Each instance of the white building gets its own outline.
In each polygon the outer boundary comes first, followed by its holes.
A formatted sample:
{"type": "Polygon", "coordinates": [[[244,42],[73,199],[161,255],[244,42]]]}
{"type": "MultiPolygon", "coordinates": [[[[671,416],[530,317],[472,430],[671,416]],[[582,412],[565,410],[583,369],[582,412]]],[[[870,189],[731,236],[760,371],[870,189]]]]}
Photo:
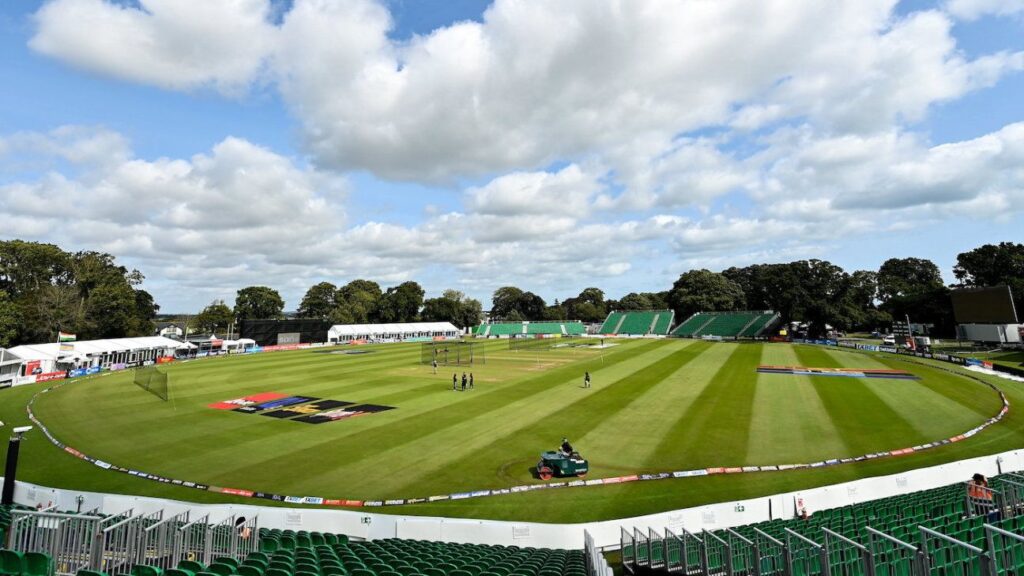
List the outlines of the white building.
{"type": "Polygon", "coordinates": [[[13,385],[15,379],[20,375],[20,371],[23,360],[20,357],[5,349],[0,348],[0,388],[4,388],[13,385]]]}
{"type": "Polygon", "coordinates": [[[328,342],[333,343],[346,343],[356,341],[378,342],[415,341],[427,341],[437,339],[450,339],[459,338],[461,330],[449,322],[418,322],[416,323],[370,324],[356,324],[334,325],[328,331],[328,342]]]}
{"type": "Polygon", "coordinates": [[[29,376],[80,368],[109,368],[115,365],[136,365],[155,360],[160,357],[174,356],[176,350],[183,346],[182,342],[159,336],[145,337],[110,339],[61,343],[49,343],[15,346],[8,351],[21,359],[23,376],[29,376]]]}

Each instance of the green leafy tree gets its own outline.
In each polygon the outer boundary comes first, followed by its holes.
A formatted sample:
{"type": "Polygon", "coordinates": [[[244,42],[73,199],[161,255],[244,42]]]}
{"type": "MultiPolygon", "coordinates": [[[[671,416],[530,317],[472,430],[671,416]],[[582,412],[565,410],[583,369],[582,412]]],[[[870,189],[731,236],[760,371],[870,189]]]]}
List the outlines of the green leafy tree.
{"type": "Polygon", "coordinates": [[[527,292],[515,287],[502,287],[495,291],[492,298],[491,318],[496,320],[519,321],[544,319],[547,306],[541,297],[531,292],[527,292]]]}
{"type": "Polygon", "coordinates": [[[337,306],[337,302],[338,288],[333,284],[329,282],[321,282],[308,289],[301,301],[298,311],[299,316],[305,318],[328,318],[337,306]]]}
{"type": "Polygon", "coordinates": [[[236,297],[234,311],[236,319],[277,319],[283,317],[284,302],[277,290],[264,286],[251,286],[239,290],[236,297]]]}
{"type": "Polygon", "coordinates": [[[959,283],[968,287],[982,287],[1006,284],[1011,290],[1018,316],[1024,317],[1024,244],[1003,242],[997,245],[987,244],[964,253],[959,254],[953,272],[959,283]]]}
{"type": "Polygon", "coordinates": [[[384,323],[403,322],[411,322],[417,319],[422,306],[425,293],[423,289],[418,283],[410,281],[388,289],[378,301],[373,317],[375,321],[384,323]]]}
{"type": "Polygon", "coordinates": [[[0,347],[9,347],[12,343],[16,341],[21,323],[21,318],[20,311],[17,305],[13,302],[5,291],[0,290],[0,347]]]}
{"type": "Polygon", "coordinates": [[[893,258],[885,261],[881,266],[877,274],[878,296],[881,301],[886,302],[895,297],[904,297],[931,291],[944,285],[939,268],[931,260],[916,258],[893,258]]]}
{"type": "Polygon", "coordinates": [[[677,279],[669,293],[669,304],[673,308],[678,319],[684,319],[697,312],[704,311],[727,311],[743,309],[745,305],[744,295],[741,287],[722,274],[702,269],[685,272],[677,279]]]}
{"type": "Polygon", "coordinates": [[[150,293],[141,289],[133,290],[135,303],[134,310],[134,316],[131,321],[131,327],[128,334],[134,336],[152,335],[155,331],[155,325],[154,320],[160,308],[150,293]]]}
{"type": "Polygon", "coordinates": [[[357,279],[340,288],[336,295],[336,306],[329,316],[332,322],[339,324],[361,324],[369,322],[372,314],[375,310],[382,295],[382,290],[376,282],[362,279],[357,279]]]}
{"type": "Polygon", "coordinates": [[[91,338],[112,338],[121,337],[130,332],[134,318],[136,300],[134,291],[128,285],[108,284],[102,284],[91,290],[86,312],[89,319],[89,333],[91,338]]]}
{"type": "Polygon", "coordinates": [[[189,328],[189,332],[203,332],[208,333],[225,332],[230,324],[234,321],[234,314],[231,308],[226,305],[223,300],[215,300],[194,317],[189,328]]]}

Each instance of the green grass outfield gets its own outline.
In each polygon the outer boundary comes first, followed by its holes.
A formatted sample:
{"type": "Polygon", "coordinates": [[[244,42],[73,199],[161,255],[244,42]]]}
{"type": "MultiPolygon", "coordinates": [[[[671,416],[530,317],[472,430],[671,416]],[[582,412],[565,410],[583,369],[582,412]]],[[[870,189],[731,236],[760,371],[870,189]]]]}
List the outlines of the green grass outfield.
{"type": "MultiPolygon", "coordinates": [[[[911,446],[960,434],[996,414],[1001,406],[997,393],[975,381],[890,356],[788,344],[720,343],[674,340],[617,340],[615,346],[599,350],[579,348],[515,352],[503,341],[487,343],[487,364],[474,366],[476,391],[452,392],[451,371],[420,365],[420,344],[365,346],[369,354],[348,355],[303,351],[208,359],[168,366],[173,400],[165,403],[134,385],[129,372],[74,382],[37,398],[34,412],[62,442],[108,462],[173,478],[299,496],[364,499],[410,498],[539,482],[530,473],[540,454],[568,436],[591,463],[591,477],[730,466],[809,462],[911,446]],[[211,409],[206,404],[261,392],[273,392],[393,406],[395,410],[348,420],[315,425],[211,409]],[[922,377],[917,381],[756,374],[758,364],[905,369],[922,377]],[[593,374],[593,389],[581,388],[584,370],[593,374]]],[[[380,512],[556,522],[609,519],[763,495],[900,471],[1024,446],[1024,388],[1019,384],[993,379],[1011,400],[1012,409],[1004,421],[965,441],[917,454],[819,469],[727,475],[575,488],[376,509],[380,512]]],[[[48,486],[156,496],[202,502],[270,503],[161,484],[102,469],[59,451],[36,431],[24,443],[19,478],[48,486]]],[[[0,391],[0,419],[12,426],[28,422],[24,404],[46,383],[0,391]]]]}

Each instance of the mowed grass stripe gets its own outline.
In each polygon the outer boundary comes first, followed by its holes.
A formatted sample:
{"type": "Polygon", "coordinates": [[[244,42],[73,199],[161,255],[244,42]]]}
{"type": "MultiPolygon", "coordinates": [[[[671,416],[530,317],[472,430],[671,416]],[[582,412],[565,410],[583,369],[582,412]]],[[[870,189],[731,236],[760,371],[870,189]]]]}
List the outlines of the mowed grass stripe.
{"type": "MultiPolygon", "coordinates": [[[[340,423],[321,424],[314,427],[328,429],[314,440],[306,434],[302,443],[292,442],[287,433],[281,438],[258,439],[244,442],[241,450],[232,450],[230,446],[221,447],[209,455],[221,462],[219,477],[253,479],[269,477],[278,479],[280,469],[292,466],[296,462],[322,463],[328,454],[330,462],[343,462],[349,465],[364,459],[376,458],[377,451],[367,447],[394,447],[413,442],[425,433],[444,429],[462,422],[468,414],[478,415],[493,414],[500,419],[500,413],[508,404],[525,397],[543,394],[554,384],[578,380],[584,370],[597,370],[601,364],[600,359],[590,359],[578,364],[552,370],[510,385],[477,394],[466,394],[455,403],[440,399],[419,409],[405,408],[340,423]],[[335,441],[330,426],[352,427],[355,431],[347,435],[342,443],[335,441]]],[[[665,341],[653,341],[604,355],[603,365],[630,361],[636,354],[664,346],[665,341]]]]}
{"type": "MultiPolygon", "coordinates": [[[[697,357],[688,359],[673,372],[652,387],[630,399],[627,407],[605,419],[583,437],[576,440],[590,452],[616,455],[614,464],[617,469],[636,471],[664,470],[667,465],[682,466],[683,462],[661,462],[654,458],[653,454],[661,440],[669,434],[679,415],[693,404],[710,381],[721,364],[726,361],[733,350],[731,346],[706,345],[697,357]]],[[[690,346],[696,341],[687,340],[690,346]]]]}
{"type": "MultiPolygon", "coordinates": [[[[595,387],[588,390],[576,390],[577,401],[568,404],[550,406],[553,411],[525,421],[514,419],[508,421],[514,426],[486,438],[486,442],[459,460],[431,469],[429,475],[446,483],[458,484],[463,477],[494,478],[481,487],[501,486],[516,478],[523,480],[537,460],[541,451],[555,449],[563,436],[575,439],[577,448],[586,456],[587,448],[579,440],[609,417],[620,411],[627,409],[630,399],[654,386],[683,365],[699,356],[710,344],[697,341],[653,362],[636,362],[633,369],[614,381],[598,385],[595,372],[595,387]],[[506,455],[506,459],[497,470],[486,455],[506,455]]],[[[591,471],[597,475],[612,473],[619,468],[606,468],[604,462],[591,461],[591,471]]],[[[411,481],[401,487],[395,495],[414,492],[421,482],[411,481]]]]}
{"type": "Polygon", "coordinates": [[[479,478],[477,487],[495,487],[530,481],[532,477],[524,466],[495,473],[496,469],[518,459],[534,457],[540,448],[550,449],[557,445],[561,437],[573,433],[570,429],[561,430],[538,445],[523,439],[531,432],[545,427],[550,420],[574,421],[593,410],[597,399],[616,395],[626,399],[637,389],[637,374],[655,366],[663,365],[679,354],[673,347],[662,346],[637,356],[631,361],[593,371],[595,387],[586,390],[581,387],[582,379],[578,378],[552,386],[548,389],[542,403],[528,397],[506,405],[498,418],[490,414],[468,417],[463,421],[442,429],[429,432],[412,442],[384,450],[373,458],[348,467],[355,482],[349,485],[354,489],[379,490],[382,482],[371,479],[383,463],[397,467],[397,476],[402,483],[392,495],[410,494],[422,480],[408,483],[410,478],[425,477],[455,481],[468,474],[479,478]],[[437,446],[446,446],[444,450],[437,450],[437,446]]]}
{"type": "MultiPolygon", "coordinates": [[[[937,392],[937,388],[952,386],[976,386],[977,393],[984,394],[988,388],[955,375],[912,365],[905,365],[900,368],[921,376],[919,380],[868,378],[861,380],[864,386],[872,391],[893,410],[915,424],[915,428],[928,440],[937,440],[971,428],[982,422],[985,418],[962,405],[937,392]],[[923,413],[932,417],[922,417],[923,413]]],[[[846,367],[873,368],[891,368],[872,356],[866,354],[827,349],[827,353],[846,367]]],[[[994,392],[990,394],[994,404],[986,417],[995,413],[1000,405],[994,392]]]]}
{"type": "Polygon", "coordinates": [[[734,350],[691,406],[682,412],[668,435],[661,439],[654,453],[654,462],[685,462],[697,468],[726,465],[741,465],[747,451],[749,430],[755,393],[755,371],[761,356],[763,344],[728,344],[722,343],[717,346],[734,346],[734,350]]]}
{"type": "Polygon", "coordinates": [[[893,358],[879,357],[879,361],[889,368],[907,370],[912,370],[928,376],[921,384],[933,392],[941,395],[965,409],[972,412],[983,420],[993,416],[1000,410],[1001,403],[998,393],[987,386],[964,376],[960,376],[946,372],[937,368],[910,363],[893,358]]]}
{"type": "MultiPolygon", "coordinates": [[[[852,456],[915,445],[925,440],[925,436],[903,416],[895,411],[859,378],[828,376],[806,376],[812,382],[829,417],[834,423],[844,442],[853,451],[846,456],[852,456]]],[[[844,367],[824,350],[810,345],[800,345],[795,347],[796,356],[804,367],[844,367]]]]}
{"type": "MultiPolygon", "coordinates": [[[[816,389],[808,378],[790,374],[756,374],[756,390],[747,451],[744,463],[750,465],[769,465],[815,461],[850,453],[850,448],[846,445],[824,407],[816,389]]],[[[800,364],[791,344],[765,344],[762,354],[761,364],[791,366],[800,364]]]]}

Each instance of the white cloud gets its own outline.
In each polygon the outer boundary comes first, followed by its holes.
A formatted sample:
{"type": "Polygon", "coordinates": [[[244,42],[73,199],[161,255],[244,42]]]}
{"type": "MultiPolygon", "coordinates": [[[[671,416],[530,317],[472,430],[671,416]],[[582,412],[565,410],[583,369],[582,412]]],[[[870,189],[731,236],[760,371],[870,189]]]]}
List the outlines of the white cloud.
{"type": "Polygon", "coordinates": [[[34,50],[81,68],[124,79],[170,89],[183,90],[211,87],[226,93],[239,93],[256,79],[266,59],[276,51],[277,31],[268,21],[271,6],[269,0],[186,1],[172,0],[140,0],[137,7],[99,0],[51,0],[35,14],[36,33],[29,43],[34,50]]]}
{"type": "Polygon", "coordinates": [[[948,17],[934,10],[897,18],[893,0],[848,0],[832,2],[665,1],[575,0],[555,4],[538,0],[496,0],[479,22],[460,22],[401,43],[387,38],[392,22],[388,10],[372,0],[297,0],[278,26],[268,24],[269,1],[145,0],[139,8],[126,8],[101,0],[53,0],[38,11],[34,49],[84,68],[167,88],[190,89],[207,85],[230,91],[260,78],[265,65],[301,124],[306,147],[321,165],[338,169],[367,169],[384,178],[434,182],[541,167],[556,162],[608,156],[608,168],[629,173],[633,161],[626,150],[643,140],[641,165],[670,150],[679,134],[711,126],[730,125],[746,130],[793,117],[849,131],[872,131],[899,120],[920,120],[931,104],[959,97],[1024,66],[1021,54],[995,54],[969,61],[957,49],[948,17]]]}
{"type": "Polygon", "coordinates": [[[1004,16],[1018,15],[1024,13],[1024,0],[949,0],[946,4],[946,10],[957,18],[970,21],[975,20],[985,15],[1004,16]]]}
{"type": "Polygon", "coordinates": [[[484,186],[467,190],[467,202],[470,210],[483,214],[503,216],[531,214],[549,217],[568,216],[575,218],[585,216],[590,210],[592,199],[602,187],[597,175],[585,173],[578,165],[572,164],[555,173],[545,172],[515,172],[495,178],[484,186]]]}

